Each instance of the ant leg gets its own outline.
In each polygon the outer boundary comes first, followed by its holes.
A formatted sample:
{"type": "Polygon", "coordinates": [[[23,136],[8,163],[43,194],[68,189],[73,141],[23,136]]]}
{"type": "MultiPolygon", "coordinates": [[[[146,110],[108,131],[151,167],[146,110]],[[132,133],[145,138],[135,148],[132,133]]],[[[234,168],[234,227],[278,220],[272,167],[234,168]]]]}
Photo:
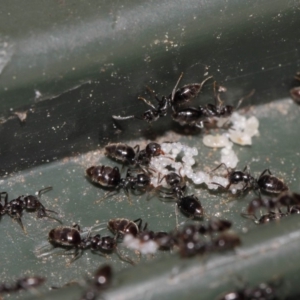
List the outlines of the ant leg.
{"type": "Polygon", "coordinates": [[[182,72],[175,85],[172,91],[171,97],[170,101],[171,99],[171,102],[173,102],[177,87],[180,81],[183,76],[183,72],[182,72]]]}
{"type": "Polygon", "coordinates": [[[105,193],[105,195],[100,199],[94,202],[98,204],[99,203],[106,199],[109,195],[110,194],[114,192],[115,192],[116,195],[118,192],[117,190],[117,192],[113,191],[107,191],[109,192],[105,193]]]}
{"type": "Polygon", "coordinates": [[[23,224],[20,216],[19,216],[15,218],[14,218],[19,224],[26,235],[28,234],[26,229],[23,224]]]}
{"type": "Polygon", "coordinates": [[[259,221],[255,214],[250,214],[242,212],[241,215],[241,216],[245,218],[251,219],[255,222],[253,223],[259,224],[259,221]]]}
{"type": "Polygon", "coordinates": [[[203,121],[199,121],[199,123],[195,123],[195,127],[200,128],[200,129],[204,128],[204,124],[203,121]]]}
{"type": "Polygon", "coordinates": [[[261,178],[265,173],[269,173],[267,174],[272,175],[271,171],[269,169],[265,169],[260,175],[259,178],[261,178]]]}
{"type": "Polygon", "coordinates": [[[160,103],[161,101],[153,89],[152,89],[148,86],[146,86],[147,90],[151,92],[157,102],[160,103]]]}
{"type": "Polygon", "coordinates": [[[226,169],[227,173],[229,173],[229,170],[225,163],[222,163],[220,164],[214,169],[209,172],[211,173],[215,171],[221,167],[222,166],[224,166],[226,169]]]}
{"type": "Polygon", "coordinates": [[[243,97],[239,100],[237,105],[235,109],[236,111],[238,109],[244,100],[251,97],[255,93],[255,89],[253,89],[249,94],[244,97],[243,97]]]}
{"type": "Polygon", "coordinates": [[[140,218],[137,219],[132,222],[137,223],[137,226],[140,231],[141,229],[142,223],[142,219],[140,218]]]}
{"type": "Polygon", "coordinates": [[[155,110],[156,110],[155,106],[150,102],[146,100],[146,99],[142,97],[138,97],[138,100],[141,100],[146,104],[151,107],[155,110]]]}
{"type": "Polygon", "coordinates": [[[81,231],[80,225],[76,223],[77,224],[75,224],[72,226],[73,228],[78,230],[80,233],[81,231]]]}
{"type": "Polygon", "coordinates": [[[212,184],[217,185],[223,188],[224,189],[228,190],[231,185],[231,183],[229,183],[226,187],[218,183],[214,182],[210,182],[209,184],[212,184]]]}
{"type": "Polygon", "coordinates": [[[4,206],[6,206],[8,201],[8,193],[6,192],[1,192],[0,195],[0,200],[1,198],[0,202],[2,199],[2,195],[5,195],[4,200],[4,206]]]}
{"type": "Polygon", "coordinates": [[[136,263],[126,255],[123,255],[120,250],[116,247],[115,249],[116,253],[122,261],[124,261],[133,265],[136,265],[136,263]]]}
{"type": "Polygon", "coordinates": [[[127,188],[124,188],[125,193],[127,197],[129,204],[132,205],[132,201],[128,190],[127,188]]]}
{"type": "Polygon", "coordinates": [[[38,191],[38,194],[37,194],[40,199],[41,194],[45,193],[53,189],[54,188],[50,186],[45,188],[44,188],[38,191]]]}
{"type": "Polygon", "coordinates": [[[69,266],[75,261],[82,256],[83,252],[83,250],[81,249],[76,248],[74,255],[76,255],[65,265],[68,266],[69,266]]]}
{"type": "Polygon", "coordinates": [[[175,219],[176,225],[176,229],[177,231],[179,227],[178,218],[178,207],[175,203],[175,219]]]}

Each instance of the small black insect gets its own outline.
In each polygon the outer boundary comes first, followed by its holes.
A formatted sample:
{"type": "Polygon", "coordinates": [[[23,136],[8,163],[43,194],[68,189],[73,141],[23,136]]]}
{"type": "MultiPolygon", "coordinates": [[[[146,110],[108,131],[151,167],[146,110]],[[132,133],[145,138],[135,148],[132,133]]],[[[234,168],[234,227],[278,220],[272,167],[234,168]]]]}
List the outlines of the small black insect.
{"type": "Polygon", "coordinates": [[[180,175],[174,172],[171,172],[166,175],[162,177],[159,181],[160,184],[163,180],[164,180],[170,188],[171,191],[169,192],[161,192],[161,196],[166,197],[170,197],[181,198],[184,196],[184,192],[186,188],[186,186],[184,178],[180,175]]]}
{"type": "Polygon", "coordinates": [[[22,214],[24,210],[31,211],[37,211],[37,217],[40,218],[47,217],[55,220],[61,223],[61,221],[51,216],[49,216],[47,212],[49,212],[57,214],[57,212],[45,208],[43,204],[40,201],[41,194],[46,192],[52,189],[52,187],[49,187],[39,190],[37,196],[32,195],[21,196],[8,202],[8,192],[0,192],[1,204],[1,216],[6,214],[17,221],[20,225],[24,232],[26,233],[26,231],[21,220],[22,214]],[[2,204],[2,200],[4,200],[4,204],[2,204]]]}
{"type": "Polygon", "coordinates": [[[158,119],[167,115],[168,108],[172,107],[174,111],[181,105],[192,100],[194,98],[199,94],[205,82],[213,77],[208,77],[200,83],[195,83],[189,84],[177,89],[177,87],[183,75],[183,72],[179,78],[172,92],[168,97],[164,96],[160,99],[149,87],[148,89],[153,93],[155,98],[159,105],[156,107],[149,101],[142,97],[138,97],[139,100],[141,100],[152,108],[143,113],[141,117],[136,117],[132,115],[124,117],[118,116],[111,116],[116,120],[123,120],[135,118],[137,119],[144,120],[150,123],[158,120],[158,119]]]}
{"type": "Polygon", "coordinates": [[[16,282],[12,283],[0,283],[0,293],[9,293],[16,292],[22,290],[28,290],[32,288],[35,288],[41,285],[45,282],[45,278],[37,276],[32,276],[30,277],[26,277],[18,279],[16,282]]]}
{"type": "Polygon", "coordinates": [[[100,267],[99,267],[95,273],[94,276],[93,280],[90,281],[88,290],[82,295],[81,300],[93,300],[97,299],[99,294],[104,290],[108,288],[111,283],[113,274],[112,269],[109,265],[104,265],[100,267]]]}
{"type": "Polygon", "coordinates": [[[164,153],[161,148],[160,144],[153,142],[148,143],[145,149],[141,150],[140,149],[139,145],[132,147],[126,144],[120,143],[114,143],[110,144],[105,147],[106,153],[109,156],[115,159],[131,165],[140,166],[138,165],[147,166],[150,162],[151,158],[155,156],[163,155],[164,153]]]}
{"type": "Polygon", "coordinates": [[[220,300],[279,300],[279,299],[275,294],[275,289],[273,285],[268,283],[261,283],[257,286],[252,288],[248,287],[234,291],[230,292],[219,298],[217,299],[220,300]]]}
{"type": "Polygon", "coordinates": [[[271,221],[278,220],[289,215],[294,214],[300,214],[300,195],[295,193],[288,192],[284,192],[275,198],[257,198],[252,200],[249,204],[246,213],[242,213],[242,216],[253,219],[256,224],[263,224],[267,223],[271,221]],[[258,218],[256,215],[256,211],[261,208],[265,208],[269,213],[265,214],[258,218]],[[286,207],[286,210],[283,212],[281,207],[286,207]]]}
{"type": "Polygon", "coordinates": [[[238,246],[241,242],[239,237],[235,234],[226,232],[231,226],[231,222],[224,220],[215,219],[211,219],[207,225],[190,224],[179,230],[177,230],[172,234],[173,238],[173,243],[179,248],[179,252],[182,257],[189,257],[210,252],[219,251],[231,250],[238,246]],[[207,233],[211,239],[203,238],[207,233]]]}
{"type": "Polygon", "coordinates": [[[185,108],[181,109],[177,109],[173,107],[173,112],[172,116],[173,120],[177,122],[182,126],[187,125],[193,127],[203,128],[206,121],[207,123],[209,119],[213,117],[218,118],[224,118],[228,117],[232,114],[235,109],[236,111],[244,99],[253,96],[254,90],[248,95],[245,97],[240,99],[236,108],[230,105],[223,105],[223,101],[220,99],[219,94],[216,93],[216,83],[214,83],[215,99],[215,104],[208,104],[204,106],[199,106],[198,108],[192,107],[185,108]]]}
{"type": "Polygon", "coordinates": [[[142,219],[137,219],[133,221],[130,220],[125,218],[113,218],[115,219],[110,219],[108,222],[108,228],[118,237],[122,237],[126,234],[130,234],[134,236],[135,237],[141,230],[145,231],[147,227],[147,223],[145,224],[143,230],[142,227],[142,219]]]}
{"type": "Polygon", "coordinates": [[[82,255],[84,250],[89,249],[93,251],[99,251],[104,254],[109,253],[116,252],[119,257],[123,260],[133,264],[133,262],[128,258],[122,255],[118,250],[117,245],[117,241],[115,237],[107,236],[102,237],[98,234],[91,236],[90,231],[86,237],[82,237],[81,232],[79,225],[75,224],[73,227],[63,226],[57,227],[51,230],[48,235],[48,239],[51,244],[56,247],[62,247],[68,250],[73,249],[75,250],[74,257],[71,262],[75,261],[77,259],[82,255]]]}
{"type": "MultiPolygon", "coordinates": [[[[89,177],[91,181],[96,183],[104,187],[107,187],[118,192],[121,189],[123,189],[130,200],[129,194],[129,190],[134,190],[138,189],[140,191],[145,191],[152,187],[150,174],[148,174],[143,171],[135,175],[136,176],[131,175],[131,169],[128,168],[125,178],[121,178],[120,172],[118,167],[113,168],[108,166],[99,166],[95,166],[89,167],[86,171],[87,176],[89,177]]],[[[110,191],[104,196],[104,200],[106,196],[112,192],[110,191]]]]}
{"type": "Polygon", "coordinates": [[[242,171],[237,171],[233,169],[228,168],[223,162],[217,167],[212,172],[219,168],[221,166],[225,166],[227,173],[227,177],[229,182],[227,186],[222,186],[221,184],[214,182],[211,183],[217,185],[228,190],[232,184],[237,184],[242,183],[244,184],[241,191],[244,192],[250,189],[257,190],[261,192],[272,194],[279,194],[283,192],[288,190],[288,188],[283,181],[273,175],[269,169],[265,169],[260,175],[258,179],[255,178],[249,173],[247,165],[242,171]]]}
{"type": "Polygon", "coordinates": [[[228,168],[225,163],[221,163],[221,164],[211,171],[212,172],[213,172],[222,166],[224,166],[227,172],[228,183],[227,186],[223,186],[219,183],[213,182],[211,183],[217,185],[227,190],[229,190],[230,186],[233,185],[237,184],[242,183],[244,184],[241,191],[244,192],[248,189],[253,187],[255,181],[254,177],[250,174],[248,170],[248,166],[244,166],[246,167],[241,171],[237,171],[234,169],[228,168]]]}
{"type": "Polygon", "coordinates": [[[185,182],[182,176],[174,172],[171,172],[163,177],[159,182],[165,179],[166,183],[170,186],[171,192],[162,192],[161,195],[163,198],[170,197],[176,199],[176,203],[179,209],[186,215],[190,217],[197,218],[202,218],[204,211],[202,206],[199,200],[196,196],[192,195],[184,196],[184,192],[186,188],[185,182]]]}
{"type": "Polygon", "coordinates": [[[213,235],[211,234],[222,232],[227,230],[231,228],[232,224],[230,221],[216,218],[211,218],[210,220],[209,218],[207,225],[201,224],[202,225],[198,225],[198,232],[202,233],[200,234],[204,234],[213,235]]]}

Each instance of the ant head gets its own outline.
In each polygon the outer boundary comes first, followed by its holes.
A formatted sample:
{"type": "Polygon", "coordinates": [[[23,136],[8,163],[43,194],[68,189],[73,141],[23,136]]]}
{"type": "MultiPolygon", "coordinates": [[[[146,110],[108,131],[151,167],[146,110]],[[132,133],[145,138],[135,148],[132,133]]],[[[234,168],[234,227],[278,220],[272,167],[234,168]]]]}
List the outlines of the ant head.
{"type": "Polygon", "coordinates": [[[231,116],[234,110],[234,107],[230,105],[224,105],[226,106],[222,106],[221,105],[220,110],[219,112],[222,117],[227,117],[231,116]]]}
{"type": "Polygon", "coordinates": [[[27,209],[29,210],[33,210],[38,208],[41,207],[41,204],[37,197],[32,195],[31,195],[24,197],[24,200],[23,200],[27,209]]]}
{"type": "Polygon", "coordinates": [[[144,112],[141,119],[146,121],[147,122],[151,123],[152,122],[157,120],[159,116],[158,117],[158,112],[155,110],[148,110],[144,112]]]}
{"type": "Polygon", "coordinates": [[[181,175],[176,174],[178,173],[172,172],[168,174],[165,177],[166,182],[171,186],[176,186],[180,184],[182,180],[182,179],[181,175]]]}
{"type": "Polygon", "coordinates": [[[166,154],[162,151],[161,146],[161,145],[157,143],[152,142],[147,145],[145,150],[146,150],[147,155],[152,156],[158,156],[162,154],[162,155],[166,154]]]}
{"type": "Polygon", "coordinates": [[[117,244],[115,238],[108,236],[104,236],[106,237],[102,237],[101,242],[101,249],[108,251],[111,251],[115,249],[113,248],[115,248],[117,244]]]}

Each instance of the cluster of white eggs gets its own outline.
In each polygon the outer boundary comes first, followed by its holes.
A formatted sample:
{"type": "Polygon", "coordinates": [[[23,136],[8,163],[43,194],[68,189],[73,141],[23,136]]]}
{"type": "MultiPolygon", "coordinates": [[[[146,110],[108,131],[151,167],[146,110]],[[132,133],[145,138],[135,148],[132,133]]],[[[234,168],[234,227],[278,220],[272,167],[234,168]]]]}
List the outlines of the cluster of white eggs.
{"type": "MultiPolygon", "coordinates": [[[[209,189],[216,189],[220,186],[226,187],[229,183],[227,178],[223,176],[213,176],[213,174],[208,172],[194,170],[195,161],[194,157],[198,155],[198,150],[194,147],[190,147],[179,142],[173,143],[162,143],[161,146],[165,154],[157,157],[152,157],[149,168],[157,171],[153,175],[152,184],[155,186],[166,184],[162,177],[171,171],[175,172],[191,180],[195,185],[206,184],[209,189]]],[[[238,158],[232,147],[233,147],[233,143],[241,145],[251,145],[253,136],[258,134],[259,121],[254,117],[247,118],[235,112],[232,115],[229,120],[219,120],[219,126],[223,126],[225,122],[230,122],[232,125],[228,131],[222,134],[212,135],[205,135],[203,139],[204,146],[215,148],[221,148],[221,154],[220,163],[224,163],[229,168],[235,168],[238,162],[238,158]]],[[[242,186],[231,185],[230,189],[233,194],[242,186]]]]}

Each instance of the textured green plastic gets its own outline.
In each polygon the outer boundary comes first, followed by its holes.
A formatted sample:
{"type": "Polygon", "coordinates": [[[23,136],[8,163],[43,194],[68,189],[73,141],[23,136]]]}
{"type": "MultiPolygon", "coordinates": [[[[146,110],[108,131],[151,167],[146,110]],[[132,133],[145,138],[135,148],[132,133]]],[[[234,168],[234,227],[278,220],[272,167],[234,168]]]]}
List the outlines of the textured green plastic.
{"type": "MultiPolygon", "coordinates": [[[[104,235],[109,234],[105,223],[112,217],[142,218],[154,230],[173,230],[176,225],[175,207],[173,203],[165,203],[154,197],[132,196],[132,206],[122,192],[99,203],[105,192],[87,181],[84,171],[89,165],[101,163],[116,164],[104,157],[102,146],[111,141],[122,140],[136,144],[155,138],[161,141],[179,140],[199,148],[197,168],[212,169],[219,160],[219,152],[203,147],[201,131],[186,131],[166,117],[151,126],[135,119],[113,125],[111,115],[141,114],[147,107],[136,99],[140,95],[151,98],[144,93],[146,84],[164,96],[170,93],[180,73],[184,72],[182,84],[201,81],[206,75],[213,75],[216,80],[228,88],[226,103],[233,104],[254,88],[257,92],[243,106],[255,105],[248,113],[257,115],[260,121],[260,137],[255,137],[252,147],[234,147],[240,160],[239,169],[250,163],[251,170],[257,177],[265,167],[286,181],[291,190],[299,192],[299,107],[289,101],[258,105],[287,97],[295,74],[299,69],[299,42],[300,30],[299,5],[296,1],[267,0],[261,1],[166,1],[58,1],[54,2],[35,0],[28,2],[2,1],[0,13],[0,160],[1,190],[9,192],[9,200],[23,194],[31,194],[45,186],[53,186],[53,190],[43,195],[41,200],[45,206],[58,212],[65,225],[79,224],[85,229],[99,223],[93,231],[104,235]],[[27,112],[27,120],[21,124],[15,112],[27,112]]],[[[61,255],[47,243],[48,230],[60,224],[51,219],[36,219],[34,213],[24,212],[23,221],[28,233],[24,234],[19,225],[7,216],[1,218],[1,281],[10,282],[21,276],[37,274],[47,277],[46,285],[32,294],[28,292],[3,297],[13,299],[80,299],[81,294],[87,287],[85,282],[102,263],[111,263],[115,274],[112,286],[102,295],[106,299],[187,299],[213,299],[224,292],[246,285],[254,286],[260,282],[280,278],[282,282],[278,287],[280,298],[299,295],[299,218],[294,216],[266,226],[259,226],[241,216],[253,194],[238,199],[225,193],[210,193],[201,185],[194,190],[206,211],[205,219],[214,214],[234,221],[234,230],[241,234],[242,246],[234,252],[182,260],[177,253],[159,252],[153,257],[143,257],[137,267],[131,267],[115,254],[108,258],[86,251],[80,259],[68,266],[69,255],[61,255]],[[74,281],[80,283],[57,290],[49,290],[74,281]],[[38,257],[48,252],[48,256],[38,257]]],[[[212,101],[212,83],[208,83],[194,106],[212,101]]],[[[136,254],[120,246],[122,250],[134,260],[139,260],[136,254]]],[[[186,218],[179,213],[178,222],[185,222],[186,218]]]]}
{"type": "MultiPolygon", "coordinates": [[[[299,280],[299,255],[297,249],[300,243],[299,232],[300,222],[298,216],[287,217],[279,222],[258,226],[252,220],[244,218],[240,215],[254,195],[252,191],[243,198],[230,196],[226,193],[210,193],[204,186],[197,186],[194,191],[205,209],[205,220],[213,215],[232,220],[234,225],[232,229],[240,234],[243,245],[233,252],[196,257],[192,259],[181,259],[177,253],[159,252],[152,257],[142,257],[139,264],[133,267],[114,254],[106,258],[88,250],[76,261],[67,266],[71,255],[62,255],[61,250],[52,248],[47,241],[48,231],[59,224],[51,219],[36,219],[33,213],[24,213],[23,222],[29,235],[24,234],[19,225],[4,215],[1,221],[2,235],[6,242],[1,245],[2,269],[1,278],[8,282],[19,276],[26,274],[39,274],[47,277],[47,282],[44,288],[40,288],[36,299],[79,299],[81,294],[87,287],[84,279],[91,277],[96,268],[104,263],[110,263],[115,271],[112,287],[105,292],[104,299],[141,299],[147,297],[154,299],[182,299],[187,297],[198,299],[200,294],[202,299],[214,299],[221,293],[247,285],[252,286],[262,281],[282,280],[278,290],[279,295],[294,295],[300,293],[298,285],[294,283],[299,280]],[[81,286],[69,286],[59,290],[45,292],[51,287],[60,287],[75,281],[81,286]]],[[[132,219],[142,218],[152,230],[170,231],[176,227],[175,204],[160,201],[157,197],[147,194],[139,196],[131,195],[132,205],[122,191],[100,202],[106,191],[90,183],[85,177],[85,168],[95,164],[116,164],[104,157],[103,150],[99,149],[73,158],[69,158],[21,172],[2,181],[2,190],[8,191],[10,199],[26,193],[31,193],[46,186],[54,186],[53,190],[43,195],[41,200],[46,208],[57,211],[65,225],[80,224],[85,232],[94,225],[93,233],[98,232],[102,235],[110,234],[105,225],[110,218],[121,217],[132,219]]],[[[240,160],[239,168],[243,168],[248,163],[254,175],[258,176],[263,169],[270,168],[273,173],[284,179],[292,191],[299,191],[299,152],[293,149],[299,149],[298,129],[300,124],[298,108],[290,99],[253,108],[249,114],[257,116],[260,121],[260,137],[253,137],[253,145],[249,147],[233,146],[240,160]]],[[[189,136],[181,137],[173,133],[169,133],[159,141],[179,138],[181,142],[197,146],[199,150],[197,169],[210,169],[216,166],[220,153],[204,146],[200,137],[189,136]]],[[[124,248],[121,243],[120,250],[134,260],[139,261],[138,256],[133,252],[124,248]]],[[[184,215],[178,214],[178,223],[191,222],[184,215]]],[[[193,192],[193,185],[189,186],[189,192],[193,192]]],[[[32,294],[28,299],[35,299],[32,294]]]]}

